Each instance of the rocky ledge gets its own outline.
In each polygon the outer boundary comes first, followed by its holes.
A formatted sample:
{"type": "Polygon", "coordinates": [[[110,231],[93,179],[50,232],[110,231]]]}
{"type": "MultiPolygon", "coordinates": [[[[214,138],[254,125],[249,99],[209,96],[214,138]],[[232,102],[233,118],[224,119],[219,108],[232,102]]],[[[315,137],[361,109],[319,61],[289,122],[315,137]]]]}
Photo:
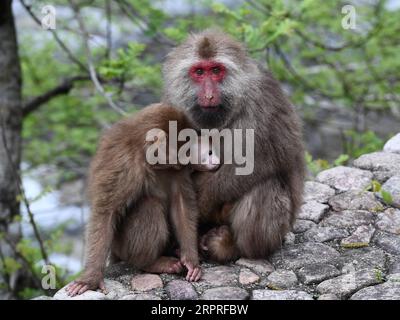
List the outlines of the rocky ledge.
{"type": "MultiPolygon", "coordinates": [[[[306,182],[304,204],[292,232],[288,234],[281,249],[267,260],[257,260],[241,259],[229,265],[203,264],[204,276],[198,283],[189,283],[180,276],[163,274],[159,275],[141,273],[123,264],[114,265],[108,268],[106,278],[107,294],[91,291],[71,299],[105,300],[110,299],[133,300],[152,299],[156,300],[173,299],[200,299],[309,300],[314,299],[325,300],[348,299],[400,299],[400,133],[387,142],[383,151],[364,155],[354,161],[353,167],[339,166],[319,173],[315,180],[306,182]],[[381,187],[381,192],[376,188],[370,188],[373,184],[381,187]]],[[[35,299],[70,299],[62,288],[53,298],[39,297],[35,299]]]]}

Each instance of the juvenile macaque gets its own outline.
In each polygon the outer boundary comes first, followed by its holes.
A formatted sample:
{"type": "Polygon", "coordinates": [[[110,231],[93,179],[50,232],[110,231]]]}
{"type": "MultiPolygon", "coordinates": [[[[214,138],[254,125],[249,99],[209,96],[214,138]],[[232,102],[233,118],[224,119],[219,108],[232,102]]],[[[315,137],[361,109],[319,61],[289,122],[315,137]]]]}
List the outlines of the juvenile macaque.
{"type": "Polygon", "coordinates": [[[210,146],[201,144],[200,139],[196,139],[194,149],[205,163],[182,166],[179,162],[173,163],[149,164],[146,157],[148,149],[156,147],[157,153],[166,151],[166,160],[171,152],[177,154],[177,150],[168,144],[169,130],[169,121],[176,121],[178,132],[191,126],[182,112],[166,105],[157,104],[148,107],[132,116],[117,123],[105,133],[101,140],[96,154],[92,162],[89,177],[89,194],[91,205],[91,216],[88,224],[87,235],[86,260],[83,274],[66,289],[71,296],[82,293],[90,289],[105,289],[103,280],[107,257],[111,254],[111,261],[126,261],[131,265],[148,272],[157,273],[180,273],[184,266],[187,270],[186,280],[197,281],[201,278],[201,270],[199,265],[197,229],[198,211],[191,175],[192,170],[216,170],[219,165],[219,159],[212,151],[210,146]],[[173,237],[179,244],[180,259],[163,255],[173,237]],[[155,128],[160,129],[152,141],[148,141],[148,133],[155,128]],[[167,143],[167,149],[159,148],[163,143],[167,143]]]}
{"type": "Polygon", "coordinates": [[[208,30],[191,36],[169,54],[163,68],[165,88],[163,101],[183,111],[196,129],[213,128],[220,130],[241,130],[254,129],[254,170],[248,175],[235,175],[238,164],[229,164],[224,161],[225,155],[221,153],[221,165],[217,172],[196,172],[195,183],[201,220],[215,226],[202,237],[201,245],[203,249],[212,260],[224,262],[234,259],[238,256],[250,258],[265,258],[280,247],[285,235],[290,229],[302,202],[303,182],[305,169],[301,128],[301,124],[293,106],[289,102],[278,83],[273,76],[250,57],[243,45],[221,32],[214,30],[208,30]],[[221,213],[225,211],[226,217],[220,222],[221,213]],[[230,205],[230,210],[223,210],[226,204],[230,205]]]}

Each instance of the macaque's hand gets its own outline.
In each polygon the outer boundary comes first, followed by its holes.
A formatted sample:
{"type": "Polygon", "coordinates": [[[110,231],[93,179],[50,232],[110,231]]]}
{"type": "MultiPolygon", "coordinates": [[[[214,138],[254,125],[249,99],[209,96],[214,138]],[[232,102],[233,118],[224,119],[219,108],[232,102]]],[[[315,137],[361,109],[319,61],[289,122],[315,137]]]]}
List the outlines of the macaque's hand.
{"type": "Polygon", "coordinates": [[[84,274],[74,281],[70,283],[66,289],[68,295],[72,297],[78,295],[79,295],[89,290],[95,290],[100,289],[103,293],[107,293],[104,283],[104,279],[102,273],[101,275],[93,274],[84,274]]]}
{"type": "Polygon", "coordinates": [[[202,272],[198,259],[193,259],[182,256],[180,260],[182,264],[188,271],[187,270],[186,280],[192,282],[196,282],[201,279],[202,273],[202,272]]]}

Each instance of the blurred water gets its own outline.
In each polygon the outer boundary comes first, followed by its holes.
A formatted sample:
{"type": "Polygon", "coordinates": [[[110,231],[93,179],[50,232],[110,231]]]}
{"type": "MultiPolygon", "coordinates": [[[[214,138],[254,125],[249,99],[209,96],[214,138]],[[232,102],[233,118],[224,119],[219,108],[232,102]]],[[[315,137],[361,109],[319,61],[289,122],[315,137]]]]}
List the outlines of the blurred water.
{"type": "MultiPolygon", "coordinates": [[[[59,201],[60,195],[60,191],[56,190],[45,194],[37,200],[30,202],[30,208],[34,216],[35,221],[42,233],[53,230],[61,224],[66,224],[65,228],[65,232],[60,241],[68,241],[72,243],[73,249],[73,253],[69,255],[58,253],[54,253],[49,256],[50,262],[66,269],[70,273],[75,273],[81,270],[82,264],[83,228],[87,220],[89,213],[89,208],[70,205],[68,206],[62,206],[59,201]]],[[[33,199],[42,194],[44,189],[37,179],[38,172],[34,171],[23,175],[23,184],[26,195],[28,199],[33,199]]],[[[33,238],[33,231],[25,205],[21,204],[22,222],[21,224],[24,237],[33,238]]]]}

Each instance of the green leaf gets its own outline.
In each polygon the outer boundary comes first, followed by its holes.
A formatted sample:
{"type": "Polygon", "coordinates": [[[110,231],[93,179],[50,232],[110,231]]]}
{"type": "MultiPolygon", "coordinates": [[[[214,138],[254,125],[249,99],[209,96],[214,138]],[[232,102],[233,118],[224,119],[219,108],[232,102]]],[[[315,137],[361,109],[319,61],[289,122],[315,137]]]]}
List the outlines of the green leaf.
{"type": "Polygon", "coordinates": [[[382,189],[381,191],[381,195],[385,203],[391,205],[393,201],[391,193],[382,189]]]}

